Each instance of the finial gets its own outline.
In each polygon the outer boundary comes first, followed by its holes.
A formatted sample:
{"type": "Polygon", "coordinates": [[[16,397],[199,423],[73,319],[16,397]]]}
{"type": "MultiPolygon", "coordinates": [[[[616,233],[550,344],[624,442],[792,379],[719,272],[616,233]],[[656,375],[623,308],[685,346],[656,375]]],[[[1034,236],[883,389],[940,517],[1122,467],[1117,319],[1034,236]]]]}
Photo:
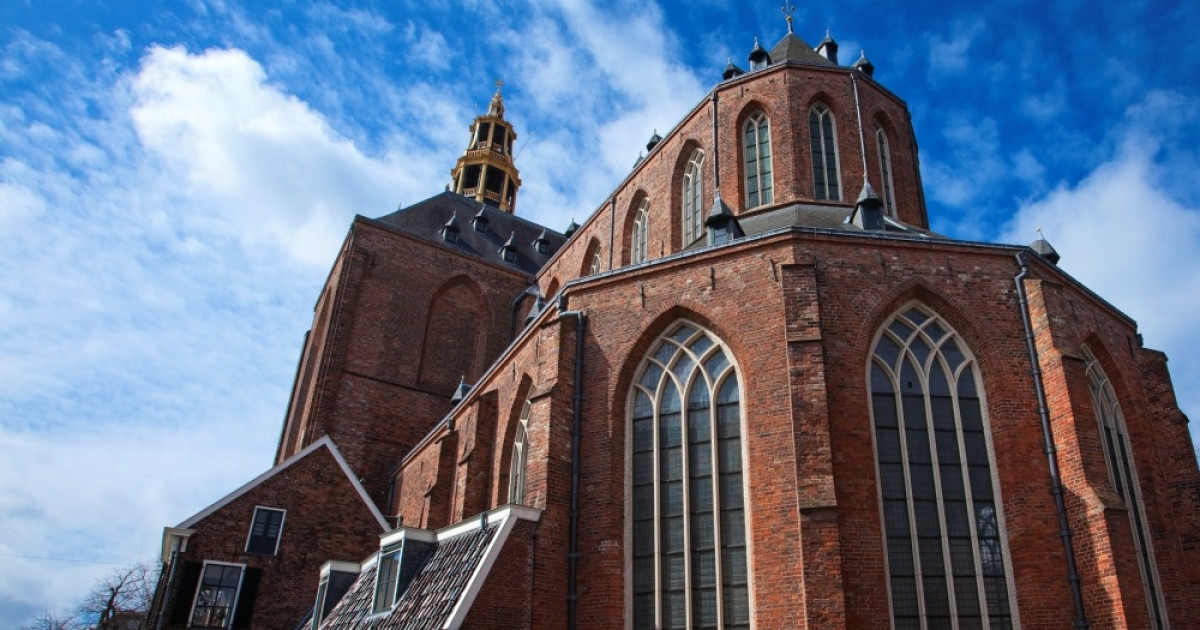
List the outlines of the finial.
{"type": "Polygon", "coordinates": [[[785,16],[786,21],[788,26],[788,33],[791,34],[793,33],[793,14],[796,8],[794,5],[784,5],[781,9],[785,16]]]}
{"type": "Polygon", "coordinates": [[[502,79],[496,79],[495,83],[497,87],[497,94],[500,94],[501,92],[502,87],[504,83],[502,79]]]}
{"type": "Polygon", "coordinates": [[[1042,229],[1040,226],[1036,228],[1039,238],[1044,238],[1043,231],[1042,233],[1042,229]]]}

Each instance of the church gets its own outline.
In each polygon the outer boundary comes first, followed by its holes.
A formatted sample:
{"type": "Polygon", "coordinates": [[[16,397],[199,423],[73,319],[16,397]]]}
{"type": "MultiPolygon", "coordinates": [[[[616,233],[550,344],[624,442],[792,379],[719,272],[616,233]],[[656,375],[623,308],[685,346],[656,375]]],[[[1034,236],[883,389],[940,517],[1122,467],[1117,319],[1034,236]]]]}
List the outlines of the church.
{"type": "Polygon", "coordinates": [[[559,232],[518,215],[520,180],[501,90],[472,125],[445,192],[378,218],[356,217],[315,303],[312,327],[303,344],[273,468],[163,533],[161,574],[148,627],[294,629],[523,628],[942,629],[1184,628],[1200,617],[1200,479],[1186,417],[1177,406],[1164,353],[1143,346],[1135,322],[1058,267],[1058,255],[1043,237],[1028,246],[959,241],[931,232],[907,103],[879,82],[865,54],[844,64],[832,36],[813,47],[793,32],[790,16],[786,33],[769,51],[756,41],[743,68],[731,61],[707,95],[662,137],[656,131],[628,175],[584,222],[559,232]]]}

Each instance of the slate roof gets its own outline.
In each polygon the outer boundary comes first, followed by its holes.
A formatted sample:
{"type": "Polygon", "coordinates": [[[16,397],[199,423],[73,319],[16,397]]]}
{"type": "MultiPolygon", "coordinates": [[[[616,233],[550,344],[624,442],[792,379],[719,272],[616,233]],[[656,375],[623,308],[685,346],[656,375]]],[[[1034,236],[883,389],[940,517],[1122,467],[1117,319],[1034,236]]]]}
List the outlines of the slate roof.
{"type": "Polygon", "coordinates": [[[813,48],[793,33],[789,32],[773,47],[769,53],[772,63],[779,63],[787,61],[793,61],[811,65],[838,66],[816,52],[813,48]]]}
{"type": "Polygon", "coordinates": [[[469,582],[484,558],[485,553],[500,527],[499,522],[492,522],[486,527],[472,528],[468,531],[439,541],[388,614],[372,615],[375,583],[376,565],[366,568],[321,625],[319,630],[425,630],[445,627],[469,582]]]}
{"type": "MultiPolygon", "coordinates": [[[[801,227],[860,232],[865,231],[853,223],[846,222],[854,208],[850,206],[834,206],[798,203],[789,205],[759,213],[738,217],[739,224],[747,236],[787,227],[801,227]]],[[[941,235],[909,225],[889,217],[885,217],[884,233],[904,233],[942,239],[941,235]]],[[[694,247],[706,245],[702,239],[694,247]]]]}
{"type": "Polygon", "coordinates": [[[530,274],[536,273],[554,254],[567,239],[564,235],[523,218],[483,204],[475,200],[447,190],[430,198],[374,220],[429,241],[437,242],[480,258],[530,274]],[[456,243],[447,242],[443,237],[443,230],[453,217],[458,228],[458,238],[456,243]],[[516,249],[516,257],[514,262],[505,261],[500,252],[501,248],[511,237],[516,249]],[[482,210],[487,220],[486,232],[475,231],[473,219],[482,210]],[[533,242],[544,232],[548,253],[542,254],[537,252],[533,242]]]}

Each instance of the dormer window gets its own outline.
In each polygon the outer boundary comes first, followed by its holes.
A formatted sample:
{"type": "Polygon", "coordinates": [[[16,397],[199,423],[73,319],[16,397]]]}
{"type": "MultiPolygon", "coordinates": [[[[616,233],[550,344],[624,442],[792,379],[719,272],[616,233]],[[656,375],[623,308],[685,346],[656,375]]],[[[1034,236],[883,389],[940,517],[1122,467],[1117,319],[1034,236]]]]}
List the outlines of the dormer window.
{"type": "Polygon", "coordinates": [[[451,218],[447,221],[442,230],[443,241],[447,243],[454,244],[458,242],[459,231],[459,227],[457,219],[457,213],[454,213],[451,218]]]}
{"type": "Polygon", "coordinates": [[[503,244],[499,250],[500,253],[504,262],[515,263],[516,261],[517,248],[515,244],[515,233],[511,233],[507,241],[503,244]]]}
{"type": "Polygon", "coordinates": [[[392,608],[396,600],[399,575],[400,555],[402,546],[398,544],[381,550],[377,565],[375,594],[372,612],[377,613],[388,611],[392,608]]]}
{"type": "Polygon", "coordinates": [[[246,553],[252,554],[273,555],[277,553],[286,511],[284,510],[266,507],[256,507],[254,513],[252,524],[246,546],[246,553]]]}
{"type": "Polygon", "coordinates": [[[544,228],[533,242],[534,247],[536,252],[541,255],[549,255],[549,243],[547,237],[546,231],[544,228]]]}
{"type": "Polygon", "coordinates": [[[489,221],[488,217],[486,216],[485,209],[481,208],[479,212],[474,217],[472,222],[474,230],[479,233],[486,233],[489,221]]]}

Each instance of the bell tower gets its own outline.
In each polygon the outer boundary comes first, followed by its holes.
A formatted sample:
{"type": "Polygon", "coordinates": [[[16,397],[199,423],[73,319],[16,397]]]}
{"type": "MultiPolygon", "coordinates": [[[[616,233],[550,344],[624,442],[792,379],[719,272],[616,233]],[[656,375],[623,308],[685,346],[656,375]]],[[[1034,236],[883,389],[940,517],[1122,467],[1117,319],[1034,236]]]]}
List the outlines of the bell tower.
{"type": "Polygon", "coordinates": [[[516,136],[511,125],[504,118],[504,106],[501,91],[503,81],[496,81],[497,90],[486,113],[477,117],[470,127],[471,136],[467,149],[457,162],[451,173],[453,190],[458,193],[509,213],[514,213],[516,197],[520,182],[518,171],[513,161],[512,150],[516,136]]]}

